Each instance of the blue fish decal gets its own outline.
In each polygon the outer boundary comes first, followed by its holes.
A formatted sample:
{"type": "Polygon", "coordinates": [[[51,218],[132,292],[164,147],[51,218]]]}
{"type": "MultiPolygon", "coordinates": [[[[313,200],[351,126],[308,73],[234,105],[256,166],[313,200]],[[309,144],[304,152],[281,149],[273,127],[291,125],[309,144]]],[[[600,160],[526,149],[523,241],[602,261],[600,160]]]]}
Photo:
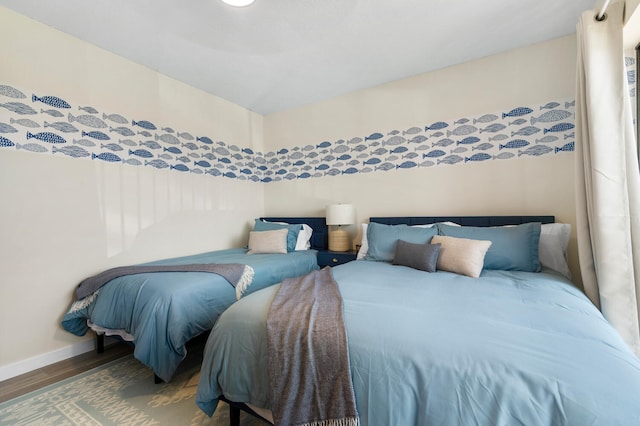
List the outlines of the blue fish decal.
{"type": "Polygon", "coordinates": [[[544,129],[544,134],[548,133],[549,132],[563,132],[567,130],[569,130],[575,127],[575,125],[570,123],[561,123],[555,125],[548,129],[544,129]]]}
{"type": "Polygon", "coordinates": [[[109,128],[109,131],[117,133],[124,137],[133,136],[136,134],[129,128],[122,126],[119,127],[113,128],[109,128]]]}
{"type": "Polygon", "coordinates": [[[173,133],[175,132],[174,129],[173,129],[169,127],[165,127],[167,128],[162,128],[161,130],[168,133],[173,133]]]}
{"type": "Polygon", "coordinates": [[[82,131],[82,137],[88,136],[94,139],[101,140],[110,140],[111,138],[106,134],[102,132],[98,131],[92,131],[88,132],[82,131]]]}
{"type": "Polygon", "coordinates": [[[305,179],[311,177],[311,176],[308,172],[304,172],[297,176],[297,178],[301,179],[305,179]]]}
{"type": "Polygon", "coordinates": [[[432,161],[428,160],[419,164],[419,167],[430,167],[436,164],[432,161]]]}
{"type": "Polygon", "coordinates": [[[13,124],[18,124],[25,127],[34,128],[40,127],[40,124],[32,120],[26,118],[22,119],[16,119],[10,118],[10,123],[13,124]]]}
{"type": "Polygon", "coordinates": [[[530,144],[528,141],[521,139],[515,139],[503,145],[499,145],[499,149],[501,150],[505,148],[509,149],[520,148],[527,146],[530,144]]]}
{"type": "Polygon", "coordinates": [[[366,150],[367,148],[367,146],[365,145],[359,145],[351,149],[352,152],[361,152],[366,150]]]}
{"type": "Polygon", "coordinates": [[[179,137],[189,141],[194,140],[194,138],[190,133],[186,132],[178,132],[177,135],[179,137]]]}
{"type": "Polygon", "coordinates": [[[178,155],[178,154],[182,154],[182,151],[177,147],[171,146],[173,147],[164,148],[165,153],[166,152],[170,152],[170,153],[178,155]]]}
{"type": "MultiPolygon", "coordinates": [[[[422,130],[420,127],[412,127],[408,129],[403,131],[402,134],[405,135],[414,135],[423,131],[422,130]]],[[[394,136],[400,133],[399,131],[395,131],[389,133],[390,136],[394,136]]]]}
{"type": "Polygon", "coordinates": [[[373,133],[368,136],[365,137],[365,141],[370,140],[376,140],[381,138],[385,136],[382,133],[376,132],[377,133],[373,133]]]}
{"type": "Polygon", "coordinates": [[[66,143],[66,140],[60,136],[54,133],[50,132],[42,132],[34,134],[27,132],[27,139],[34,138],[44,142],[53,143],[66,143]]]}
{"type": "Polygon", "coordinates": [[[406,142],[405,138],[401,136],[393,136],[386,141],[382,141],[382,146],[394,146],[399,145],[406,142]]]}
{"type": "Polygon", "coordinates": [[[555,151],[556,155],[558,152],[571,152],[575,150],[575,142],[571,142],[566,144],[561,147],[555,147],[555,151]]]}
{"type": "Polygon", "coordinates": [[[168,168],[169,164],[166,162],[162,160],[158,159],[153,159],[155,160],[145,161],[145,166],[151,166],[157,169],[161,169],[168,168]]]}
{"type": "Polygon", "coordinates": [[[277,151],[278,156],[279,155],[284,155],[288,153],[289,151],[290,150],[284,148],[277,151]]]}
{"type": "Polygon", "coordinates": [[[434,158],[446,155],[446,152],[441,150],[434,150],[432,151],[428,152],[430,153],[423,154],[423,158],[434,158]]]}
{"type": "Polygon", "coordinates": [[[408,148],[404,146],[400,146],[390,151],[390,153],[399,154],[408,151],[408,148]]]}
{"type": "Polygon", "coordinates": [[[23,149],[32,152],[40,153],[43,152],[48,152],[47,148],[41,145],[34,143],[29,143],[22,145],[20,144],[16,144],[16,149],[23,149]]]}
{"type": "Polygon", "coordinates": [[[485,114],[478,118],[473,120],[473,124],[480,123],[486,123],[497,120],[499,117],[493,114],[485,114]]]}
{"type": "Polygon", "coordinates": [[[129,155],[133,155],[144,158],[149,158],[153,157],[153,154],[147,150],[143,149],[139,149],[135,150],[129,150],[129,155]]]}
{"type": "Polygon", "coordinates": [[[515,120],[514,121],[509,123],[509,125],[516,126],[521,125],[527,122],[527,120],[523,118],[519,118],[515,120]]]}
{"type": "Polygon", "coordinates": [[[119,143],[128,146],[137,146],[137,143],[134,141],[130,139],[121,139],[120,138],[119,143]]]}
{"type": "Polygon", "coordinates": [[[78,140],[73,140],[73,144],[76,144],[87,147],[92,147],[96,145],[95,142],[92,141],[87,139],[82,139],[78,140]]]}
{"type": "Polygon", "coordinates": [[[89,157],[90,153],[83,148],[79,146],[69,145],[58,148],[54,145],[52,148],[52,154],[59,152],[68,156],[75,158],[89,157]]]}
{"type": "Polygon", "coordinates": [[[553,148],[547,145],[536,145],[528,148],[522,151],[518,151],[518,156],[525,155],[536,156],[540,156],[548,153],[553,151],[553,148]]]}
{"type": "Polygon", "coordinates": [[[41,109],[41,113],[44,113],[56,118],[63,117],[64,115],[64,114],[57,110],[45,110],[41,109]]]}
{"type": "Polygon", "coordinates": [[[244,148],[240,151],[243,153],[249,155],[254,155],[254,151],[252,149],[248,148],[244,148]]]}
{"type": "Polygon", "coordinates": [[[418,144],[423,142],[427,140],[428,139],[426,136],[422,135],[417,135],[409,140],[408,142],[411,143],[416,143],[418,144]]]}
{"type": "Polygon", "coordinates": [[[51,127],[59,131],[67,133],[74,133],[79,131],[76,127],[68,123],[62,122],[49,123],[45,121],[44,123],[44,127],[51,127]]]}
{"type": "MultiPolygon", "coordinates": [[[[437,146],[442,147],[446,147],[456,142],[448,138],[444,138],[432,144],[432,148],[437,146]]],[[[420,147],[416,149],[429,149],[429,145],[423,145],[420,147]]]]}
{"type": "Polygon", "coordinates": [[[145,146],[150,149],[160,149],[161,147],[162,146],[158,143],[152,140],[147,141],[141,142],[140,141],[140,146],[145,146]]]}
{"type": "Polygon", "coordinates": [[[502,130],[507,127],[506,126],[502,124],[498,123],[494,123],[482,129],[480,129],[480,133],[486,132],[490,132],[494,133],[502,130]]]}
{"type": "Polygon", "coordinates": [[[442,159],[437,159],[437,164],[441,164],[441,163],[449,165],[451,165],[455,164],[464,160],[463,157],[462,157],[458,155],[454,154],[446,157],[442,159]]]}
{"type": "Polygon", "coordinates": [[[194,164],[201,167],[210,168],[211,166],[212,165],[208,162],[204,160],[199,160],[201,161],[194,161],[194,164]]]}
{"type": "Polygon", "coordinates": [[[182,164],[175,164],[177,165],[172,165],[171,164],[170,169],[174,169],[179,171],[186,172],[190,170],[186,165],[182,164]]]}
{"type": "Polygon", "coordinates": [[[573,138],[575,136],[575,132],[571,132],[573,133],[565,134],[564,136],[565,141],[566,139],[573,138]]]}
{"type": "Polygon", "coordinates": [[[21,99],[26,98],[26,95],[19,90],[7,85],[0,85],[0,95],[12,98],[21,99]]]}
{"type": "Polygon", "coordinates": [[[137,134],[141,135],[145,137],[150,137],[153,135],[148,131],[144,130],[137,133],[137,134]]]}
{"type": "Polygon", "coordinates": [[[116,143],[111,143],[107,144],[101,144],[101,148],[106,149],[108,149],[112,151],[122,151],[123,149],[121,146],[116,143]]]}
{"type": "Polygon", "coordinates": [[[472,147],[472,150],[476,150],[476,149],[485,151],[494,147],[494,145],[486,142],[479,145],[472,147]]]}
{"type": "Polygon", "coordinates": [[[79,107],[78,109],[86,112],[90,114],[97,114],[98,112],[95,108],[88,106],[84,106],[86,107],[79,107]]]}
{"type": "Polygon", "coordinates": [[[4,123],[0,122],[0,133],[14,133],[18,132],[18,130],[9,124],[4,123]]]}
{"type": "Polygon", "coordinates": [[[536,143],[547,143],[554,142],[559,139],[558,138],[557,136],[549,135],[547,135],[542,138],[538,139],[535,140],[536,143]]]}
{"type": "Polygon", "coordinates": [[[516,135],[525,136],[529,136],[539,132],[541,129],[538,128],[534,126],[526,126],[516,131],[512,131],[511,134],[512,137],[516,135]]]}
{"type": "Polygon", "coordinates": [[[416,163],[412,161],[406,161],[395,167],[405,169],[412,168],[417,166],[417,163],[416,163]]]}
{"type": "Polygon", "coordinates": [[[315,170],[320,170],[320,171],[329,169],[331,167],[327,164],[322,164],[316,167],[315,166],[315,170]]]}
{"type": "Polygon", "coordinates": [[[245,168],[240,170],[240,173],[247,175],[250,175],[254,173],[249,169],[245,168]]]}
{"type": "Polygon", "coordinates": [[[199,136],[201,137],[196,137],[196,141],[198,141],[202,142],[206,144],[213,144],[213,140],[206,136],[199,136]]]}
{"type": "Polygon", "coordinates": [[[456,145],[467,144],[471,144],[476,143],[480,141],[480,138],[473,136],[469,136],[471,137],[467,137],[459,141],[457,141],[456,145]]]}
{"type": "Polygon", "coordinates": [[[503,152],[493,157],[495,159],[501,159],[499,160],[509,159],[515,157],[515,156],[516,155],[511,152],[503,152]]]}
{"type": "Polygon", "coordinates": [[[490,154],[484,153],[478,153],[476,154],[475,154],[470,157],[465,158],[465,163],[469,161],[483,161],[488,160],[492,158],[490,154]]]}
{"type": "Polygon", "coordinates": [[[115,154],[108,152],[104,152],[106,153],[101,153],[97,155],[96,154],[92,154],[91,156],[92,160],[95,159],[99,159],[103,161],[110,162],[121,162],[122,160],[120,157],[115,154]]]}
{"type": "Polygon", "coordinates": [[[574,100],[570,102],[565,102],[565,109],[567,109],[571,107],[575,107],[575,100],[574,100]]]}
{"type": "Polygon", "coordinates": [[[461,136],[467,135],[475,132],[478,130],[475,126],[469,125],[463,125],[456,128],[452,131],[447,131],[447,135],[448,137],[452,135],[461,136]]]}
{"type": "Polygon", "coordinates": [[[459,147],[450,151],[452,153],[463,153],[468,151],[468,148],[464,147],[459,147]]]}
{"type": "Polygon", "coordinates": [[[327,148],[331,146],[332,145],[331,143],[327,141],[323,141],[323,142],[317,145],[316,148],[327,148]]]}
{"type": "Polygon", "coordinates": [[[440,121],[434,123],[429,126],[425,126],[425,131],[434,130],[438,130],[443,129],[449,126],[448,123],[440,121]]]}
{"type": "Polygon", "coordinates": [[[561,105],[557,102],[550,102],[546,104],[545,105],[540,107],[540,110],[545,109],[553,109],[561,105]]]}
{"type": "Polygon", "coordinates": [[[493,137],[491,137],[488,139],[491,143],[491,141],[499,141],[504,140],[509,138],[509,136],[504,134],[499,134],[493,137]]]}
{"type": "Polygon", "coordinates": [[[465,124],[470,121],[470,120],[466,118],[462,118],[460,119],[459,119],[455,121],[454,120],[454,124],[465,124]]]}
{"type": "Polygon", "coordinates": [[[514,117],[526,115],[531,113],[534,111],[530,108],[526,107],[517,107],[519,108],[515,108],[510,111],[506,113],[502,113],[502,117],[503,119],[507,117],[514,117]]]}
{"type": "Polygon", "coordinates": [[[132,126],[138,126],[148,130],[155,130],[157,129],[155,125],[149,121],[143,120],[138,121],[132,120],[132,126]]]}
{"type": "MultiPolygon", "coordinates": [[[[69,112],[68,117],[69,124],[76,121],[86,126],[97,128],[103,128],[108,127],[106,123],[98,118],[91,115],[86,115],[74,116],[69,112]]],[[[129,135],[124,135],[127,136],[129,135]]]]}
{"type": "Polygon", "coordinates": [[[55,96],[45,96],[39,97],[34,94],[32,96],[32,102],[41,102],[55,108],[63,108],[67,109],[72,107],[65,101],[55,96]]]}
{"type": "Polygon", "coordinates": [[[18,114],[23,115],[34,115],[38,113],[32,108],[30,106],[20,102],[9,102],[4,104],[0,104],[0,106],[18,114]]]}
{"type": "Polygon", "coordinates": [[[104,114],[104,112],[102,116],[103,120],[107,120],[120,124],[128,124],[129,120],[122,116],[118,114],[104,114]]]}
{"type": "Polygon", "coordinates": [[[15,146],[14,142],[13,142],[9,139],[2,136],[0,136],[0,147],[10,147],[15,146]]]}
{"type": "Polygon", "coordinates": [[[236,173],[231,172],[227,172],[222,174],[223,177],[232,178],[236,178],[238,177],[234,174],[236,173]]]}
{"type": "Polygon", "coordinates": [[[167,133],[159,136],[156,134],[154,137],[156,141],[160,140],[166,143],[174,145],[178,145],[181,143],[179,139],[173,135],[167,133]]]}
{"type": "Polygon", "coordinates": [[[182,144],[182,146],[190,150],[196,150],[199,148],[196,144],[192,142],[190,142],[182,144]]]}
{"type": "Polygon", "coordinates": [[[572,116],[571,112],[564,110],[552,110],[546,112],[542,114],[538,117],[531,117],[529,122],[533,125],[537,122],[545,122],[543,123],[559,121],[572,116]]]}

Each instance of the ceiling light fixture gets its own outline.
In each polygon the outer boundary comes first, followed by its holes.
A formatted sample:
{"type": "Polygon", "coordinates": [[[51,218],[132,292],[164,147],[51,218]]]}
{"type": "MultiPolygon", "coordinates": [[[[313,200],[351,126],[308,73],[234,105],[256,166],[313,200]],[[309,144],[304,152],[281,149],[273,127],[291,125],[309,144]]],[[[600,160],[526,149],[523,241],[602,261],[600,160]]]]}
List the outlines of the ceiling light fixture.
{"type": "Polygon", "coordinates": [[[255,0],[221,0],[226,4],[236,7],[245,7],[250,5],[254,3],[255,0]]]}

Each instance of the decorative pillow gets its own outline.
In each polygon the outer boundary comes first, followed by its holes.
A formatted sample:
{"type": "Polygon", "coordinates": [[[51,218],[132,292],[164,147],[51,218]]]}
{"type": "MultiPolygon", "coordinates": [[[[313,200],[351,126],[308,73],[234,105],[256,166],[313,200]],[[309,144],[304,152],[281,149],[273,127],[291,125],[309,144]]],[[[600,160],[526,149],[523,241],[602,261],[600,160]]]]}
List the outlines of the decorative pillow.
{"type": "Polygon", "coordinates": [[[432,244],[440,244],[441,246],[437,262],[437,269],[477,278],[482,271],[486,254],[493,242],[489,241],[459,238],[437,235],[432,238],[432,244]]]}
{"type": "Polygon", "coordinates": [[[287,253],[287,239],[288,229],[279,229],[281,230],[263,231],[251,231],[249,237],[248,251],[247,254],[274,253],[287,253]]]}
{"type": "Polygon", "coordinates": [[[487,240],[492,242],[491,247],[486,254],[484,264],[484,269],[507,270],[514,270],[532,272],[540,272],[539,243],[541,228],[541,224],[536,222],[513,226],[489,227],[476,227],[468,226],[456,227],[438,223],[439,235],[478,240],[487,240]]]}
{"type": "Polygon", "coordinates": [[[297,243],[298,235],[302,228],[302,225],[298,224],[293,225],[276,223],[274,222],[268,222],[257,219],[256,218],[254,227],[254,231],[258,232],[283,229],[288,229],[287,242],[287,251],[290,252],[295,250],[297,243]]]}
{"type": "Polygon", "coordinates": [[[396,249],[392,264],[406,266],[416,269],[428,272],[435,272],[441,244],[415,244],[400,240],[396,244],[396,249]]]}
{"type": "Polygon", "coordinates": [[[571,280],[571,273],[568,264],[567,250],[571,233],[571,225],[562,223],[542,224],[539,245],[539,257],[541,265],[554,270],[560,273],[571,280]]]}
{"type": "Polygon", "coordinates": [[[397,241],[402,240],[416,244],[425,244],[430,242],[431,238],[437,234],[437,227],[428,228],[418,227],[411,227],[407,225],[386,225],[373,222],[369,224],[367,230],[368,248],[366,260],[385,261],[389,262],[393,260],[396,248],[397,241]]]}
{"type": "MultiPolygon", "coordinates": [[[[368,224],[363,222],[362,227],[362,234],[361,245],[359,250],[357,254],[357,261],[365,258],[367,254],[368,250],[368,241],[367,234],[368,224]]],[[[417,225],[412,225],[416,227],[426,228],[430,228],[436,226],[434,222],[433,224],[417,225]]],[[[452,222],[443,222],[452,226],[461,226],[452,222]]]]}
{"type": "MultiPolygon", "coordinates": [[[[311,246],[310,241],[312,235],[313,229],[309,225],[305,224],[300,224],[301,228],[298,234],[296,245],[294,251],[308,250],[311,246]]],[[[288,223],[284,222],[272,222],[264,220],[262,221],[269,223],[274,223],[282,225],[294,226],[294,227],[299,225],[292,225],[288,223]]]]}

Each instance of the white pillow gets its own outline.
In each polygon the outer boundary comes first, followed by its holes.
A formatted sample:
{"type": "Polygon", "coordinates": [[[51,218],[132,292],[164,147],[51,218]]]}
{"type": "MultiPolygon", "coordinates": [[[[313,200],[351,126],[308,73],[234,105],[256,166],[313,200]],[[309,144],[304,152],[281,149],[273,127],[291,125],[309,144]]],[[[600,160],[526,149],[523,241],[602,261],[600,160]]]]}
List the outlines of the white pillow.
{"type": "Polygon", "coordinates": [[[539,245],[539,259],[542,266],[552,269],[560,273],[571,280],[571,273],[568,266],[567,250],[571,233],[571,225],[562,223],[552,223],[550,224],[542,224],[539,245]]]}
{"type": "Polygon", "coordinates": [[[441,244],[439,255],[437,261],[437,269],[477,278],[482,271],[484,264],[484,260],[486,253],[492,244],[492,241],[477,240],[436,235],[431,239],[431,244],[441,244]]]}
{"type": "MultiPolygon", "coordinates": [[[[368,245],[367,232],[368,224],[363,222],[362,227],[362,235],[361,246],[359,250],[357,255],[356,260],[360,260],[365,258],[368,250],[368,245]]],[[[434,224],[412,225],[416,227],[426,228],[430,228],[436,225],[434,222],[434,224]]],[[[448,225],[457,226],[461,226],[452,222],[441,222],[448,225]]]]}
{"type": "Polygon", "coordinates": [[[288,229],[278,229],[280,230],[264,231],[251,231],[249,237],[248,250],[247,254],[274,253],[280,253],[287,254],[287,241],[288,229]]]}
{"type": "MultiPolygon", "coordinates": [[[[294,251],[308,250],[311,246],[310,241],[312,235],[313,229],[306,224],[302,224],[302,228],[298,234],[297,239],[296,245],[294,251]]],[[[290,225],[289,223],[283,222],[272,222],[264,220],[262,221],[266,222],[275,223],[285,225],[290,225]]]]}

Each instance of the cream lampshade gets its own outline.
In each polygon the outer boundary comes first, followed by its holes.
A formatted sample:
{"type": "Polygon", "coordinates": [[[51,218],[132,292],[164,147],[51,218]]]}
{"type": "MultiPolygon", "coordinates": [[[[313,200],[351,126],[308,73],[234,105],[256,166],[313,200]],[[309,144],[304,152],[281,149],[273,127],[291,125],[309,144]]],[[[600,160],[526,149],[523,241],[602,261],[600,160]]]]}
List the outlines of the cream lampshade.
{"type": "Polygon", "coordinates": [[[330,226],[337,226],[337,229],[329,230],[329,250],[341,252],[348,251],[351,247],[349,235],[345,230],[341,229],[341,225],[349,225],[355,223],[355,211],[353,205],[349,204],[336,204],[327,206],[326,211],[326,223],[330,226]]]}

